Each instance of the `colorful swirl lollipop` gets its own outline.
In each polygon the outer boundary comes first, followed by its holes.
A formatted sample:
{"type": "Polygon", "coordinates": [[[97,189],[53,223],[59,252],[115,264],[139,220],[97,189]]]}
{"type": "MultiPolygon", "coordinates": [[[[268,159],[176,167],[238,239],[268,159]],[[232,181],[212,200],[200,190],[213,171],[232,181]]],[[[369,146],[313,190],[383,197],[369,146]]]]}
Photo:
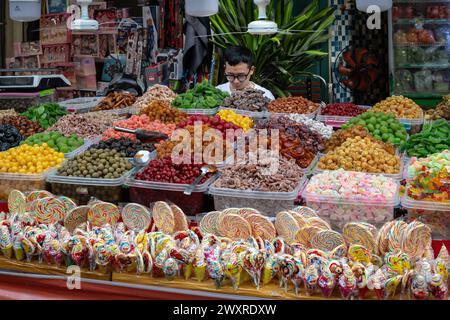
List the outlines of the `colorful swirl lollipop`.
{"type": "Polygon", "coordinates": [[[259,214],[248,214],[245,219],[248,221],[252,229],[252,234],[256,237],[260,237],[265,240],[266,239],[270,241],[272,241],[276,236],[276,231],[274,226],[272,222],[266,217],[259,214]]]}
{"type": "Polygon", "coordinates": [[[312,237],[311,242],[311,246],[315,248],[330,252],[332,250],[340,245],[344,244],[344,240],[341,234],[335,231],[327,230],[321,230],[323,231],[319,231],[316,235],[312,237]]]}
{"type": "Polygon", "coordinates": [[[307,226],[308,226],[307,218],[306,218],[302,215],[299,213],[295,211],[289,210],[291,211],[288,211],[297,222],[297,223],[300,229],[301,228],[307,226]]]}
{"type": "Polygon", "coordinates": [[[201,220],[199,225],[202,235],[211,234],[216,234],[216,236],[218,232],[217,230],[219,214],[220,216],[221,212],[219,211],[214,211],[207,213],[201,220]]]}
{"type": "Polygon", "coordinates": [[[44,198],[49,197],[53,197],[54,195],[49,192],[45,190],[41,190],[37,191],[29,191],[31,192],[27,193],[26,200],[27,203],[31,203],[35,200],[44,198]]]}
{"type": "Polygon", "coordinates": [[[311,247],[311,240],[318,232],[322,231],[320,228],[312,226],[309,226],[299,229],[295,236],[295,240],[306,247],[309,248],[311,247]]]}
{"type": "Polygon", "coordinates": [[[8,198],[8,209],[10,213],[12,213],[23,214],[26,210],[26,200],[25,196],[21,191],[17,190],[12,190],[9,195],[8,198]]]}
{"type": "Polygon", "coordinates": [[[102,226],[107,224],[111,225],[115,225],[119,219],[120,215],[119,208],[115,205],[111,203],[103,202],[98,202],[92,205],[88,213],[88,221],[94,226],[102,226]]]}
{"type": "Polygon", "coordinates": [[[362,263],[366,265],[370,263],[371,263],[372,257],[371,251],[365,247],[358,244],[353,244],[355,245],[351,245],[348,251],[348,257],[353,261],[362,263]]]}
{"type": "Polygon", "coordinates": [[[401,242],[404,237],[404,233],[408,225],[405,221],[398,220],[393,223],[389,229],[387,238],[389,251],[393,251],[400,250],[401,248],[401,242]]]}
{"type": "Polygon", "coordinates": [[[156,227],[161,231],[167,234],[171,234],[174,232],[175,224],[174,215],[168,203],[161,201],[159,201],[154,204],[152,211],[156,227]]]}
{"type": "Polygon", "coordinates": [[[64,219],[65,211],[65,206],[63,202],[56,198],[50,197],[45,198],[41,198],[33,202],[33,212],[37,222],[44,224],[51,224],[55,223],[64,219]]]}
{"type": "Polygon", "coordinates": [[[314,226],[319,228],[323,230],[331,230],[331,228],[329,224],[324,220],[318,217],[309,217],[311,218],[307,218],[306,221],[309,226],[314,226]]]}
{"type": "Polygon", "coordinates": [[[303,206],[299,206],[295,208],[290,211],[294,211],[300,214],[305,218],[316,217],[318,217],[317,213],[312,209],[308,207],[303,206]]]}
{"type": "Polygon", "coordinates": [[[432,238],[431,237],[431,228],[423,223],[416,221],[414,221],[408,225],[405,236],[401,242],[401,246],[404,252],[415,258],[421,258],[427,250],[431,245],[432,238]]]}
{"type": "Polygon", "coordinates": [[[275,227],[279,235],[281,235],[286,241],[287,242],[293,242],[298,231],[300,229],[297,222],[293,216],[288,212],[286,211],[282,211],[284,212],[280,212],[276,215],[275,226],[275,227]]]}
{"type": "Polygon", "coordinates": [[[251,236],[252,232],[251,228],[249,224],[242,216],[235,214],[226,214],[222,219],[220,223],[219,229],[223,232],[226,237],[237,240],[240,239],[245,239],[251,236]]]}
{"type": "Polygon", "coordinates": [[[151,214],[149,210],[145,207],[139,204],[133,203],[128,203],[122,210],[121,216],[124,223],[130,230],[138,231],[146,230],[150,226],[151,218],[151,214]]]}
{"type": "Polygon", "coordinates": [[[360,223],[351,222],[344,225],[343,230],[343,235],[345,242],[349,245],[357,244],[361,245],[366,248],[372,252],[375,250],[375,240],[371,231],[364,225],[360,223]]]}
{"type": "Polygon", "coordinates": [[[64,203],[65,207],[65,209],[66,213],[70,211],[76,207],[77,207],[76,203],[71,199],[67,197],[63,196],[59,196],[58,199],[64,203]]]}
{"type": "Polygon", "coordinates": [[[170,207],[173,213],[174,217],[175,226],[174,227],[174,231],[183,231],[188,229],[188,222],[185,214],[182,210],[182,209],[175,205],[170,205],[170,207]]]}
{"type": "Polygon", "coordinates": [[[71,232],[73,232],[77,227],[83,223],[87,222],[88,218],[88,213],[91,207],[87,206],[80,206],[75,208],[74,208],[66,214],[66,215],[64,219],[64,226],[71,232]]]}

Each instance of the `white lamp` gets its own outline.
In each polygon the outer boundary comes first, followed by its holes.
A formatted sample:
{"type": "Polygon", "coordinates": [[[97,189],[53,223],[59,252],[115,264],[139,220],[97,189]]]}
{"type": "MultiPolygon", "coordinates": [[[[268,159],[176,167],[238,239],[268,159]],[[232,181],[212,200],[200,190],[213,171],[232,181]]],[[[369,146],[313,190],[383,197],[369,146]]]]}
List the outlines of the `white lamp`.
{"type": "Polygon", "coordinates": [[[28,22],[38,20],[40,19],[41,11],[41,0],[9,0],[9,6],[10,18],[15,21],[24,22],[28,22]]]}
{"type": "Polygon", "coordinates": [[[366,12],[367,14],[367,9],[371,6],[377,6],[379,7],[381,12],[391,9],[392,5],[392,0],[356,0],[356,6],[359,11],[366,12]]]}
{"type": "Polygon", "coordinates": [[[70,30],[87,31],[95,31],[99,29],[99,25],[97,21],[95,20],[89,19],[88,10],[88,5],[92,3],[93,0],[77,0],[77,3],[80,5],[81,9],[81,15],[80,19],[75,19],[71,24],[70,30]]]}
{"type": "Polygon", "coordinates": [[[211,16],[217,13],[218,11],[219,3],[218,5],[218,0],[185,0],[185,8],[186,14],[191,16],[198,17],[206,17],[211,16]]]}
{"type": "Polygon", "coordinates": [[[254,0],[254,4],[258,6],[259,13],[258,20],[251,22],[248,26],[248,32],[253,35],[269,35],[274,34],[278,32],[278,26],[275,22],[268,20],[266,12],[266,8],[270,1],[271,0],[254,0]]]}

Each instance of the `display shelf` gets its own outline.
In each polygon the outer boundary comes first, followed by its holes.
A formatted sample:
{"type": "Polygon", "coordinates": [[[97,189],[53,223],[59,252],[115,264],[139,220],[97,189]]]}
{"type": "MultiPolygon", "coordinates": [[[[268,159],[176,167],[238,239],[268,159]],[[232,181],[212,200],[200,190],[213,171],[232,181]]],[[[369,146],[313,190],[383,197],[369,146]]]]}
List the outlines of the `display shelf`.
{"type": "MultiPolygon", "coordinates": [[[[40,263],[37,261],[33,261],[29,262],[25,261],[19,261],[15,259],[10,259],[0,256],[0,269],[12,271],[30,273],[48,275],[57,275],[66,276],[68,275],[66,266],[61,267],[54,265],[50,265],[44,262],[40,263]]],[[[111,281],[112,276],[110,272],[90,271],[86,269],[81,269],[81,277],[83,278],[100,280],[111,281]]]]}
{"type": "MultiPolygon", "coordinates": [[[[175,279],[170,281],[165,279],[164,277],[158,278],[145,275],[141,275],[113,272],[112,277],[112,282],[120,282],[143,285],[148,285],[166,288],[183,289],[200,291],[213,293],[217,293],[247,296],[258,298],[292,300],[338,300],[342,299],[338,288],[336,287],[331,297],[327,298],[323,297],[319,292],[312,296],[306,295],[303,283],[300,289],[300,295],[296,295],[292,284],[290,284],[288,292],[286,292],[276,284],[277,280],[273,280],[269,285],[262,285],[258,291],[250,282],[246,282],[240,285],[238,289],[234,290],[228,279],[221,288],[216,289],[212,280],[201,282],[193,280],[175,279]]],[[[373,300],[377,298],[374,293],[369,291],[364,300],[373,300]]],[[[399,300],[400,296],[398,294],[390,300],[399,300]]],[[[397,288],[398,293],[401,288],[397,288]]]]}

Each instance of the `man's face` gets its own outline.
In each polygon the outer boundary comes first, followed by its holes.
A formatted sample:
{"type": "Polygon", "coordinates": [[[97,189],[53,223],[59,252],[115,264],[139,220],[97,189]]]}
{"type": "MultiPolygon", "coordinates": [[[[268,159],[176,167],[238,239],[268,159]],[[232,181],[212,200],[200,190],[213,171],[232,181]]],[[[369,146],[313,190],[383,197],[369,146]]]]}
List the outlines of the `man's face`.
{"type": "Polygon", "coordinates": [[[231,85],[231,88],[235,90],[240,90],[244,89],[249,86],[250,79],[254,71],[254,67],[250,67],[245,63],[240,63],[234,66],[232,66],[226,63],[225,68],[225,74],[231,85]],[[230,79],[233,75],[235,79],[230,79]]]}

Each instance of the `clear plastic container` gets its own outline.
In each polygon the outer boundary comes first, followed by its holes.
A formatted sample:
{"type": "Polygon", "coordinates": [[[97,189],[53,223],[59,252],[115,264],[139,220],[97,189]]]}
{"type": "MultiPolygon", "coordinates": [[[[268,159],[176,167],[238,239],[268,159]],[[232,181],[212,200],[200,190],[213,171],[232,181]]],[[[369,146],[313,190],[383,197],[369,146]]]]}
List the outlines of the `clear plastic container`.
{"type": "Polygon", "coordinates": [[[407,195],[408,189],[407,189],[404,196],[402,197],[401,202],[403,208],[407,209],[407,218],[409,221],[418,220],[423,222],[431,227],[433,240],[446,240],[450,239],[450,203],[427,201],[423,201],[415,200],[407,195]]]}
{"type": "Polygon", "coordinates": [[[97,104],[105,97],[81,97],[83,98],[79,98],[67,100],[59,102],[59,105],[64,108],[69,112],[76,113],[86,113],[90,111],[97,106],[97,104]]]}
{"type": "Polygon", "coordinates": [[[9,194],[12,190],[18,190],[24,192],[32,191],[37,190],[46,190],[46,177],[49,171],[38,174],[29,174],[7,173],[0,173],[0,201],[7,201],[9,194]]]}
{"type": "Polygon", "coordinates": [[[403,124],[407,132],[411,135],[411,134],[415,134],[421,132],[422,128],[422,126],[424,123],[424,119],[423,110],[422,113],[421,117],[416,119],[402,118],[397,118],[398,121],[403,124]]]}
{"type": "Polygon", "coordinates": [[[219,109],[218,106],[217,108],[207,109],[190,109],[174,108],[184,112],[189,115],[203,115],[212,116],[216,115],[219,109]]]}
{"type": "MultiPolygon", "coordinates": [[[[316,120],[322,122],[327,125],[331,126],[335,128],[340,128],[346,123],[352,119],[354,117],[348,116],[337,116],[323,115],[321,114],[322,110],[325,106],[321,107],[316,117],[316,120]]],[[[371,106],[359,105],[357,106],[364,109],[367,111],[371,108],[371,106]]]]}
{"type": "Polygon", "coordinates": [[[261,119],[269,117],[269,112],[265,111],[258,112],[254,112],[250,111],[237,109],[224,107],[219,107],[219,111],[222,110],[231,110],[238,114],[245,116],[250,117],[254,119],[261,119]]]}
{"type": "Polygon", "coordinates": [[[10,92],[0,92],[0,110],[13,109],[19,113],[24,112],[30,107],[43,103],[51,102],[55,101],[55,90],[47,90],[39,92],[24,92],[20,93],[10,92]]]}
{"type": "MultiPolygon", "coordinates": [[[[399,173],[395,174],[377,173],[362,172],[371,175],[382,175],[399,181],[403,179],[403,175],[405,163],[400,158],[400,168],[399,173]]],[[[319,162],[320,161],[316,161],[316,164],[312,172],[314,174],[319,174],[324,172],[325,171],[333,171],[331,170],[323,170],[318,167],[319,162]]],[[[319,160],[324,156],[324,154],[320,154],[319,160]]]]}
{"type": "Polygon", "coordinates": [[[131,202],[138,203],[147,206],[156,201],[166,201],[175,204],[181,208],[185,214],[192,216],[196,215],[202,212],[209,211],[211,207],[211,201],[206,193],[210,184],[217,178],[217,176],[213,176],[204,183],[195,187],[191,195],[185,195],[184,190],[189,185],[185,184],[163,183],[161,182],[145,181],[134,179],[138,172],[128,178],[125,184],[129,187],[130,199],[131,202]]]}
{"type": "Polygon", "coordinates": [[[256,209],[266,216],[274,216],[279,212],[291,209],[295,206],[295,202],[305,185],[307,180],[305,175],[299,182],[296,188],[290,192],[269,192],[265,191],[243,190],[224,188],[218,188],[211,185],[208,192],[213,196],[215,210],[223,210],[232,207],[239,207],[243,208],[247,207],[256,209]]]}
{"type": "Polygon", "coordinates": [[[78,205],[86,205],[92,197],[94,197],[100,200],[117,204],[120,202],[124,202],[128,201],[128,191],[123,186],[127,177],[134,171],[131,170],[124,174],[120,178],[114,179],[91,178],[77,177],[56,176],[56,170],[53,170],[47,174],[47,181],[50,185],[50,189],[53,194],[66,196],[76,201],[78,205]]]}
{"type": "Polygon", "coordinates": [[[302,197],[305,201],[307,206],[315,210],[320,217],[328,221],[334,230],[341,231],[343,226],[349,222],[366,222],[379,227],[394,218],[394,208],[400,203],[399,192],[399,183],[397,180],[397,190],[393,197],[384,201],[375,200],[370,198],[356,197],[350,199],[337,196],[331,196],[315,194],[307,191],[307,184],[302,193],[302,197]]]}

